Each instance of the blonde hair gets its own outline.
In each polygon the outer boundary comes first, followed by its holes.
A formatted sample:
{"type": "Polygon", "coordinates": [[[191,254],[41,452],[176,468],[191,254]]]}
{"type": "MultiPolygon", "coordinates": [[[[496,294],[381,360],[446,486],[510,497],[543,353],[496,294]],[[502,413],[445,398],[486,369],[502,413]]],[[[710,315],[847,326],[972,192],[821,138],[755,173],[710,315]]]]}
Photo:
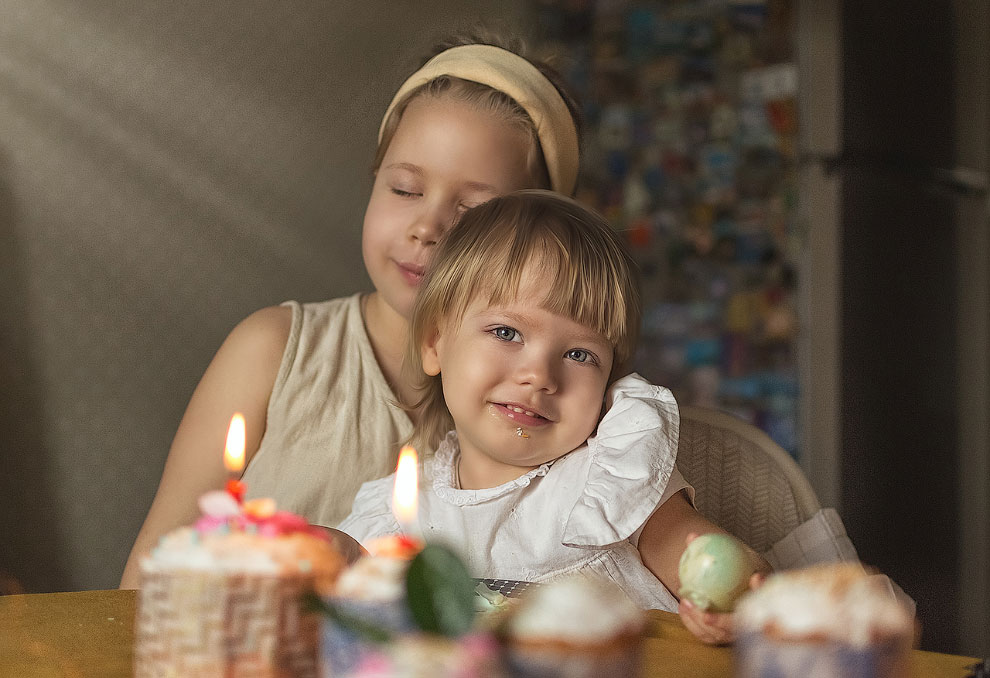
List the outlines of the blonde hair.
{"type": "Polygon", "coordinates": [[[540,306],[553,313],[566,316],[602,334],[614,348],[610,381],[623,374],[635,350],[640,322],[640,293],[635,265],[616,234],[603,217],[565,196],[539,189],[519,191],[493,199],[467,211],[438,247],[421,287],[413,310],[405,369],[410,382],[418,386],[421,396],[417,402],[407,404],[407,409],[418,413],[413,440],[432,449],[454,425],[443,397],[441,377],[424,374],[420,351],[425,342],[442,329],[458,323],[467,307],[482,294],[493,305],[516,299],[523,272],[529,266],[537,266],[548,284],[540,306]]]}
{"type": "MultiPolygon", "coordinates": [[[[517,128],[528,136],[529,142],[527,164],[535,185],[545,188],[551,188],[550,174],[534,121],[523,107],[507,93],[487,85],[449,75],[441,75],[413,89],[392,108],[383,124],[373,164],[374,172],[379,169],[405,111],[413,100],[420,97],[439,99],[446,97],[469,105],[478,111],[488,113],[517,128]]],[[[506,50],[529,61],[553,86],[561,96],[574,124],[580,142],[583,120],[579,107],[567,88],[562,76],[547,62],[536,60],[526,55],[527,49],[521,40],[508,41],[489,31],[477,31],[473,33],[455,36],[437,45],[424,63],[441,53],[456,47],[471,45],[489,45],[506,50]]]]}

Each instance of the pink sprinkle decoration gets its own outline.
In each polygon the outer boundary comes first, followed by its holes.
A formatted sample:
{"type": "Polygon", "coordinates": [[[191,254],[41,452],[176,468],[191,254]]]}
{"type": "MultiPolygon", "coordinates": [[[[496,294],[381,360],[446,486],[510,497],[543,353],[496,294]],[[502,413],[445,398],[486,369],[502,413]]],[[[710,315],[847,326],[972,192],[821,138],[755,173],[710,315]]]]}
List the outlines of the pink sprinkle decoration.
{"type": "Polygon", "coordinates": [[[266,520],[276,525],[285,533],[304,531],[308,528],[309,524],[304,518],[295,514],[285,511],[278,511],[266,520]]]}
{"type": "Polygon", "coordinates": [[[194,525],[194,529],[201,534],[212,532],[226,524],[226,520],[227,519],[209,516],[202,516],[194,525]]]}
{"type": "Polygon", "coordinates": [[[331,542],[331,537],[325,528],[310,525],[305,518],[287,511],[276,511],[274,499],[253,500],[240,504],[230,493],[223,491],[212,491],[200,496],[198,503],[203,515],[193,526],[199,534],[230,531],[256,533],[262,536],[271,538],[298,533],[309,534],[331,542]]]}

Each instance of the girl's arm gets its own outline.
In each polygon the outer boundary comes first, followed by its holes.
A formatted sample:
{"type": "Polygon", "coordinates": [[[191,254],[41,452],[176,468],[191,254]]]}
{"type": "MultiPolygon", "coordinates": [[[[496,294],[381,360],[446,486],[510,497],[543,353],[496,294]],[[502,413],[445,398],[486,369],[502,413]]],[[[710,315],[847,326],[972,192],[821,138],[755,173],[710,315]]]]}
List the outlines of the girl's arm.
{"type": "MultiPolygon", "coordinates": [[[[675,597],[680,588],[678,571],[680,558],[688,542],[696,535],[727,532],[706,519],[690,504],[685,491],[681,491],[671,497],[658,508],[644,526],[639,543],[639,550],[644,563],[675,597]]],[[[687,628],[702,641],[711,644],[724,644],[733,641],[732,615],[700,611],[687,600],[681,600],[679,610],[682,620],[687,628]]],[[[750,549],[750,555],[757,563],[757,572],[751,580],[750,587],[758,586],[762,579],[771,569],[770,564],[758,554],[750,549]]]]}
{"type": "Polygon", "coordinates": [[[233,412],[242,412],[246,419],[245,463],[249,462],[257,450],[265,431],[268,404],[291,328],[292,310],[286,307],[268,307],[253,313],[234,328],[213,358],[192,396],[171,445],[157,492],[125,566],[119,588],[138,588],[138,560],[156,544],[162,535],[180,526],[192,523],[198,517],[197,498],[206,491],[222,488],[227,475],[222,458],[227,429],[233,412]]]}

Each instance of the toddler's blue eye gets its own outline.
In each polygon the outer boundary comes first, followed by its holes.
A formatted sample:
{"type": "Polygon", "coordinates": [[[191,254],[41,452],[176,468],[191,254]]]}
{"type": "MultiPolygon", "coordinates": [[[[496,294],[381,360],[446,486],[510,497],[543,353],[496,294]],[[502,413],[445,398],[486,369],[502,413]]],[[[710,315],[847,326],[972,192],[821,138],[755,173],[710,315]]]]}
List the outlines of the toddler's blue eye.
{"type": "Polygon", "coordinates": [[[568,359],[583,363],[591,359],[591,355],[588,351],[581,349],[573,349],[568,351],[566,355],[568,359]]]}
{"type": "Polygon", "coordinates": [[[492,330],[493,334],[498,338],[505,341],[514,341],[518,335],[517,331],[511,327],[501,326],[492,330]]]}

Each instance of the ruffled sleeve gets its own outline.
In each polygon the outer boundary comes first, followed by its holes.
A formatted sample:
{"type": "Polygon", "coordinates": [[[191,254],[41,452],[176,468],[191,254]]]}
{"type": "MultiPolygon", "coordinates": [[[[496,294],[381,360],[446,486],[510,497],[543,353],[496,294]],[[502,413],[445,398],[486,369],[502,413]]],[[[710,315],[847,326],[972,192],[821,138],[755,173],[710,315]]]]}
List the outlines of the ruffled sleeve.
{"type": "Polygon", "coordinates": [[[590,460],[587,483],[567,518],[562,541],[566,546],[589,547],[604,547],[630,538],[645,522],[660,503],[674,467],[679,429],[679,413],[675,399],[668,389],[651,384],[635,373],[616,381],[606,397],[607,411],[599,425],[596,434],[588,441],[590,460]]]}
{"type": "Polygon", "coordinates": [[[363,483],[356,496],[350,514],[336,527],[363,544],[374,538],[400,533],[401,529],[391,510],[391,495],[394,482],[394,474],[386,477],[363,483]]]}

